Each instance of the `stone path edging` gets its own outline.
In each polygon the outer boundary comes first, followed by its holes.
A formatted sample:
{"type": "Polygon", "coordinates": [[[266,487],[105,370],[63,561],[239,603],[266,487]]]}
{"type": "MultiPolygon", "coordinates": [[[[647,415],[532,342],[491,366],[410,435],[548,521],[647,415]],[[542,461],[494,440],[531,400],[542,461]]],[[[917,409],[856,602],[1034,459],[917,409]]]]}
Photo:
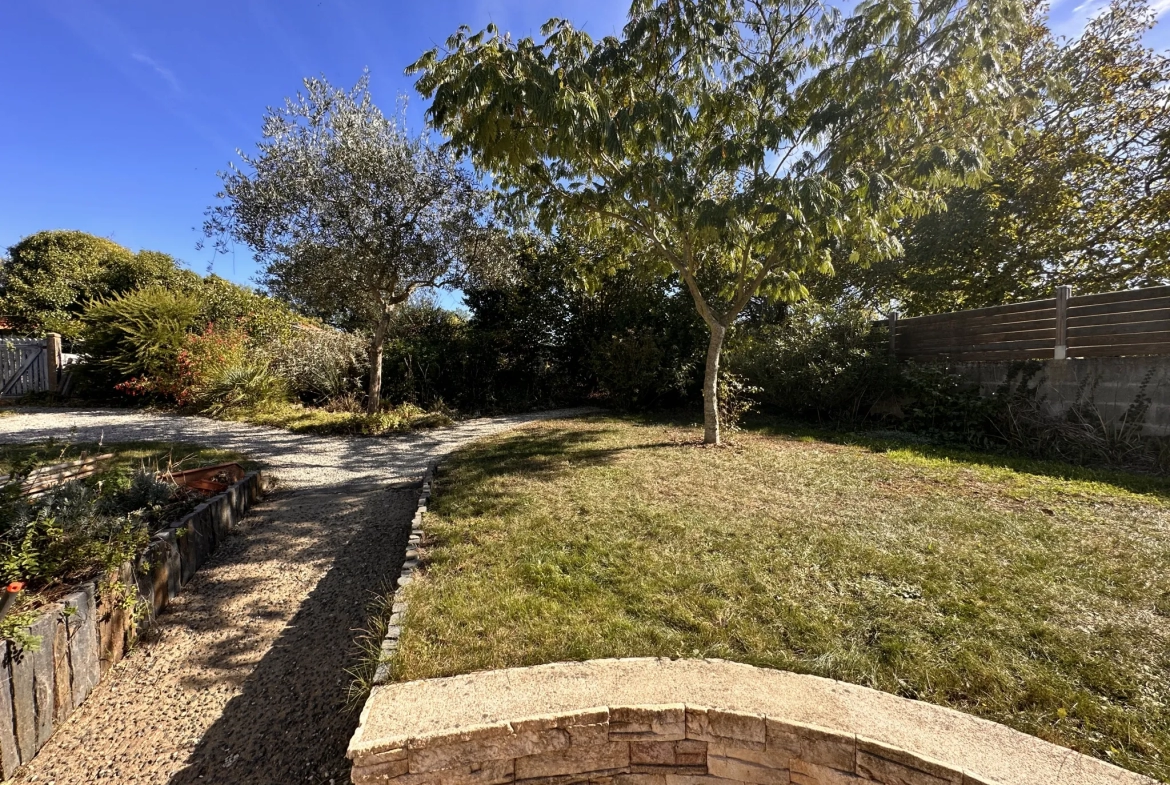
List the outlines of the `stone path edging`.
{"type": "MultiPolygon", "coordinates": [[[[423,519],[431,493],[433,480],[438,471],[438,463],[432,463],[425,471],[420,484],[420,492],[412,522],[400,574],[395,583],[396,593],[411,583],[414,571],[419,567],[418,548],[421,543],[423,519]]],[[[392,605],[385,637],[381,644],[379,661],[372,682],[375,686],[388,683],[391,677],[392,659],[397,650],[401,629],[401,625],[406,609],[406,603],[397,595],[392,605]]]]}
{"type": "Polygon", "coordinates": [[[145,612],[136,615],[115,598],[102,595],[100,582],[88,582],[45,610],[28,629],[42,640],[39,649],[14,657],[7,641],[0,641],[0,774],[7,779],[21,766],[30,763],[59,726],[80,707],[113,666],[124,657],[140,626],[150,621],[173,599],[254,503],[260,499],[266,484],[262,473],[253,471],[224,491],[202,503],[186,516],[156,531],[142,553],[108,576],[136,593],[145,612]]]}

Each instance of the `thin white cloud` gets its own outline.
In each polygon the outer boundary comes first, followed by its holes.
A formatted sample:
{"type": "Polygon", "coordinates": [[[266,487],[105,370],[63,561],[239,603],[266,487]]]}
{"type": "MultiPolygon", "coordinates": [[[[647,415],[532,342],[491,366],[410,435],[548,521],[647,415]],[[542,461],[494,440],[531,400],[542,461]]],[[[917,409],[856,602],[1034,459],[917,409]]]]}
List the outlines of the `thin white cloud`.
{"type": "MultiPolygon", "coordinates": [[[[1087,23],[1109,9],[1109,0],[1083,0],[1070,10],[1067,16],[1059,20],[1051,19],[1052,30],[1056,35],[1071,38],[1079,37],[1083,33],[1087,23]]],[[[1170,2],[1170,0],[1158,0],[1158,2],[1170,2]]]]}
{"type": "Polygon", "coordinates": [[[1150,5],[1150,9],[1158,19],[1170,12],[1170,0],[1155,0],[1150,5]]]}
{"type": "Polygon", "coordinates": [[[181,88],[178,80],[173,72],[160,64],[152,58],[140,53],[131,53],[133,59],[148,66],[158,75],[168,83],[174,92],[181,92],[181,88]]]}

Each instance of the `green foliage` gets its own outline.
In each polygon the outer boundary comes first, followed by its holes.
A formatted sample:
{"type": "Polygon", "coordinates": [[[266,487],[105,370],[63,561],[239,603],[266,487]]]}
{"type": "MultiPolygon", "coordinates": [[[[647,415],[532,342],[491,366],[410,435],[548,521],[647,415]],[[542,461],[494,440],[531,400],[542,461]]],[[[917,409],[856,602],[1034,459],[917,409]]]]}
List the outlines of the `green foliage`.
{"type": "Polygon", "coordinates": [[[1005,382],[991,395],[982,395],[978,388],[946,363],[895,363],[888,356],[886,330],[876,327],[865,311],[801,304],[791,309],[780,324],[742,325],[729,343],[728,367],[751,385],[750,395],[769,412],[797,418],[809,418],[850,429],[896,429],[934,443],[954,444],[1088,466],[1115,467],[1131,471],[1160,472],[1170,471],[1170,440],[1144,436],[1142,431],[1150,400],[1143,386],[1125,417],[1118,422],[1107,421],[1094,404],[1093,389],[1087,387],[1062,416],[1053,415],[1037,390],[1041,364],[1023,361],[1010,367],[1005,382]]]}
{"type": "Polygon", "coordinates": [[[875,403],[890,395],[898,386],[895,382],[896,371],[889,359],[884,333],[873,329],[873,314],[845,303],[826,305],[805,302],[789,309],[782,322],[759,325],[748,323],[738,326],[729,342],[727,364],[732,371],[740,375],[758,390],[758,400],[769,409],[792,416],[834,420],[855,420],[865,417],[875,403]]]}
{"type": "Polygon", "coordinates": [[[235,409],[243,409],[260,406],[271,402],[286,400],[288,392],[283,379],[270,368],[266,359],[251,356],[222,368],[200,391],[197,401],[208,414],[220,415],[235,409]]]}
{"type": "Polygon", "coordinates": [[[632,328],[604,337],[596,342],[590,355],[591,369],[598,379],[599,388],[605,392],[610,403],[620,409],[636,409],[654,401],[662,392],[659,384],[663,358],[653,328],[632,328]]]}
{"type": "Polygon", "coordinates": [[[109,240],[77,231],[45,231],[28,236],[8,249],[8,257],[0,274],[0,313],[15,321],[19,330],[33,333],[58,332],[68,338],[76,338],[83,328],[79,317],[89,301],[112,297],[149,285],[174,285],[195,278],[194,274],[180,269],[172,257],[158,252],[143,251],[136,254],[109,240]]]}
{"type": "Polygon", "coordinates": [[[946,194],[946,211],[908,221],[902,231],[904,258],[876,260],[870,269],[841,260],[838,279],[822,283],[823,294],[851,291],[880,307],[892,301],[908,316],[1050,297],[1058,284],[1071,284],[1078,293],[1094,293],[1170,282],[1170,90],[1170,57],[1146,47],[1142,41],[1153,20],[1145,0],[1115,0],[1105,12],[1091,18],[1082,37],[1057,42],[1039,17],[1021,36],[1024,59],[1013,79],[1042,95],[1014,152],[993,164],[988,181],[976,188],[957,188],[946,194]]]}
{"type": "Polygon", "coordinates": [[[719,412],[720,420],[726,433],[735,433],[742,430],[741,425],[744,417],[758,408],[757,398],[761,389],[745,382],[742,377],[721,368],[719,384],[719,412]]]}
{"type": "Polygon", "coordinates": [[[200,307],[195,297],[156,286],[152,286],[102,300],[92,305],[84,315],[85,328],[83,337],[86,360],[85,370],[89,383],[100,390],[108,390],[125,379],[162,377],[172,374],[189,331],[195,326],[200,307]]]}
{"type": "Polygon", "coordinates": [[[465,27],[407,69],[420,75],[416,88],[432,102],[427,118],[482,169],[488,171],[514,211],[534,215],[539,226],[564,233],[622,238],[626,252],[615,264],[634,262],[661,276],[678,275],[713,335],[704,386],[707,441],[718,441],[716,373],[722,336],[753,296],[798,299],[807,294],[801,276],[830,270],[834,250],[856,259],[890,258],[900,249],[892,233],[902,219],[930,211],[946,186],[980,183],[990,155],[1010,146],[1004,128],[1018,111],[1008,72],[1016,56],[1009,43],[1023,13],[1016,0],[912,4],[875,0],[860,3],[848,18],[817,2],[714,0],[682,3],[637,1],[621,36],[595,41],[563,19],[549,20],[540,41],[500,34],[494,25],[474,35],[465,27]]]}
{"type": "Polygon", "coordinates": [[[321,79],[305,79],[305,93],[268,112],[257,155],[241,154],[245,172],[233,166],[223,177],[222,203],[208,210],[205,233],[221,244],[227,237],[250,246],[263,266],[267,289],[336,326],[368,331],[370,363],[368,409],[372,415],[380,405],[382,345],[394,311],[417,290],[455,283],[479,260],[488,265],[494,256],[480,246],[489,238],[479,222],[483,202],[470,172],[446,151],[433,146],[425,137],[410,137],[401,124],[385,117],[373,103],[364,75],[352,91],[337,90],[321,79]]]}
{"type": "MultiPolygon", "coordinates": [[[[26,629],[42,611],[47,597],[57,596],[61,588],[103,576],[137,554],[152,532],[164,523],[178,519],[196,505],[202,497],[159,476],[193,459],[203,464],[234,460],[247,462],[241,456],[181,445],[153,443],[79,444],[51,440],[41,443],[6,445],[0,452],[0,470],[10,473],[0,490],[0,581],[20,580],[26,584],[14,610],[0,623],[0,636],[25,649],[34,650],[41,642],[26,629]],[[96,452],[114,452],[112,462],[95,477],[64,483],[33,500],[19,494],[19,485],[32,469],[96,452]]],[[[138,593],[102,580],[107,596],[121,596],[130,610],[138,593]]]]}
{"type": "MultiPolygon", "coordinates": [[[[4,532],[0,547],[0,573],[5,581],[24,581],[33,592],[55,585],[66,585],[116,567],[131,557],[148,540],[149,532],[141,523],[142,509],[128,515],[111,497],[102,497],[90,486],[82,482],[69,482],[56,487],[38,499],[21,506],[4,532]]],[[[139,488],[131,494],[146,495],[152,503],[158,499],[150,491],[139,488]]],[[[173,498],[175,486],[171,485],[166,500],[173,498]]]]}
{"type": "Polygon", "coordinates": [[[441,401],[467,412],[519,410],[594,401],[629,409],[676,405],[693,399],[698,389],[704,328],[688,297],[675,281],[644,277],[631,270],[620,270],[585,285],[579,273],[580,266],[608,258],[611,250],[605,243],[580,244],[563,238],[555,244],[517,236],[511,243],[507,277],[468,285],[463,291],[469,314],[450,313],[427,302],[415,302],[401,311],[390,328],[385,365],[388,396],[432,407],[441,401]]]}
{"type": "Polygon", "coordinates": [[[270,359],[272,370],[283,380],[292,394],[307,403],[319,404],[360,391],[363,377],[369,366],[366,339],[362,336],[339,330],[308,325],[301,325],[281,335],[276,341],[264,346],[263,350],[270,359]]]}
{"type": "Polygon", "coordinates": [[[309,321],[304,317],[299,315],[283,302],[226,280],[215,275],[209,275],[192,282],[182,290],[196,298],[200,303],[199,320],[205,323],[243,329],[256,344],[262,345],[281,340],[289,334],[295,325],[309,321]]]}

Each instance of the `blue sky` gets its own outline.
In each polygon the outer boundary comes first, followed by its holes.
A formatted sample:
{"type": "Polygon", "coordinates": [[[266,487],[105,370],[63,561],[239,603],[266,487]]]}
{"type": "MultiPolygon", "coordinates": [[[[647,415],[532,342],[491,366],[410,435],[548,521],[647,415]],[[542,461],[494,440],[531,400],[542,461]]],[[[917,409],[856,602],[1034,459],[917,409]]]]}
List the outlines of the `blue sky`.
{"type": "MultiPolygon", "coordinates": [[[[334,84],[351,85],[368,66],[375,100],[389,110],[399,94],[409,95],[408,119],[418,131],[424,106],[402,68],[464,23],[478,29],[490,21],[519,34],[534,34],[551,15],[567,18],[597,36],[615,32],[623,22],[629,0],[383,0],[169,0],[34,0],[0,3],[0,249],[42,228],[72,228],[106,236],[135,250],[146,248],[168,252],[201,274],[209,270],[244,284],[257,272],[245,247],[226,257],[195,249],[204,209],[213,202],[218,185],[217,172],[258,139],[263,110],[298,90],[302,76],[322,74],[334,84]]],[[[1106,0],[1060,0],[1053,5],[1052,22],[1056,31],[1074,36],[1106,0]]],[[[1162,20],[1148,38],[1151,46],[1170,48],[1170,24],[1162,20]]],[[[1158,0],[1161,13],[1170,12],[1170,0],[1158,0]]]]}

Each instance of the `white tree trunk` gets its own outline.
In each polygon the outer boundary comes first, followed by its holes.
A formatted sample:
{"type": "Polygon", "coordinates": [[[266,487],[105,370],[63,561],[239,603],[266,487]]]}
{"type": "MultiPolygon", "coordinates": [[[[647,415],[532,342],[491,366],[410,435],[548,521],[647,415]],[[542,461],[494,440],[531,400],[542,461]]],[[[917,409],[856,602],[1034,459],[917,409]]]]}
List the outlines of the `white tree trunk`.
{"type": "Polygon", "coordinates": [[[719,364],[726,328],[721,325],[709,323],[711,330],[703,387],[704,409],[704,443],[719,445],[721,440],[718,393],[719,364]]]}

